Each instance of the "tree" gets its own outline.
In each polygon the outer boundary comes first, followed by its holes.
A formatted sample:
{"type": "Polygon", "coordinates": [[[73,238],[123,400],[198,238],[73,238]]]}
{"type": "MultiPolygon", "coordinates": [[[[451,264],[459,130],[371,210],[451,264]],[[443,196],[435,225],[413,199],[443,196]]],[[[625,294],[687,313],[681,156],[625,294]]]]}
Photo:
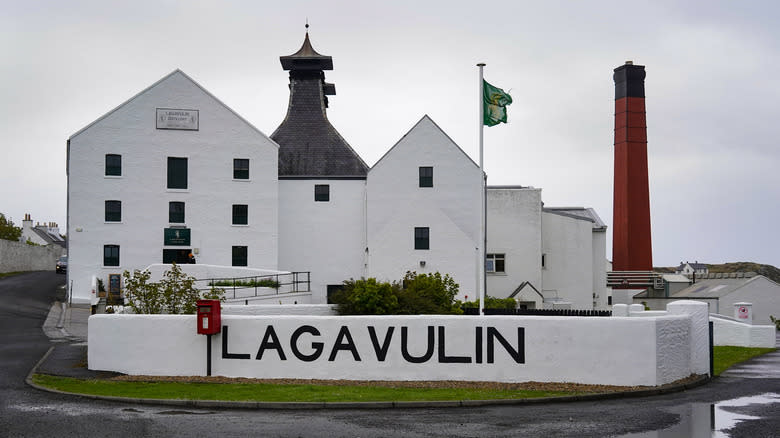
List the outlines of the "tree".
{"type": "Polygon", "coordinates": [[[0,239],[15,241],[19,241],[23,230],[19,227],[14,226],[14,222],[9,219],[7,219],[3,213],[0,213],[0,239]]]}
{"type": "Polygon", "coordinates": [[[386,282],[379,282],[374,278],[355,280],[352,279],[344,281],[342,288],[334,295],[333,301],[338,304],[338,312],[343,315],[379,315],[396,314],[398,309],[397,286],[386,282]]]}
{"type": "MultiPolygon", "coordinates": [[[[125,296],[127,304],[138,314],[158,314],[162,313],[175,314],[194,314],[197,307],[197,301],[201,296],[201,292],[194,287],[195,278],[183,272],[177,264],[173,263],[171,269],[166,271],[159,283],[150,282],[151,273],[147,270],[141,271],[136,269],[132,274],[128,271],[123,272],[125,296]]],[[[203,294],[206,299],[217,299],[224,302],[224,290],[212,286],[210,290],[203,294]]]]}

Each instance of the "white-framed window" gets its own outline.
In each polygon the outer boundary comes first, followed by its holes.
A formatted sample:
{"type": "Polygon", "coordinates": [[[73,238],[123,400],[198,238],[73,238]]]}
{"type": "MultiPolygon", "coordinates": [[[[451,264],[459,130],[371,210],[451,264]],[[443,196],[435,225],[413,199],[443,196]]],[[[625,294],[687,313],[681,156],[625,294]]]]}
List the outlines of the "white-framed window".
{"type": "Polygon", "coordinates": [[[491,273],[505,273],[505,254],[492,253],[486,255],[486,272],[491,273]]]}

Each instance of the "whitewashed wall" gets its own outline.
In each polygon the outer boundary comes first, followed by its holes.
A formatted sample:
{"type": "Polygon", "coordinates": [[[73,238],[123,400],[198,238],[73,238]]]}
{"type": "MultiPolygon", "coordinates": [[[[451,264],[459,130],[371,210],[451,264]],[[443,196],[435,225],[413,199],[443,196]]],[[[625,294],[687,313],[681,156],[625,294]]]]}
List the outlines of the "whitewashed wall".
{"type": "MultiPolygon", "coordinates": [[[[563,317],[369,316],[339,317],[319,316],[248,316],[222,315],[223,332],[212,339],[212,374],[234,377],[373,380],[447,380],[516,382],[539,381],[621,385],[662,385],[694,374],[702,368],[694,352],[706,347],[706,338],[695,334],[708,330],[694,323],[688,314],[669,314],[659,316],[598,318],[563,317]],[[507,345],[493,337],[498,332],[507,345]]],[[[89,368],[135,374],[164,375],[205,375],[206,336],[195,334],[195,316],[135,315],[94,315],[89,320],[89,368]]]]}
{"type": "Polygon", "coordinates": [[[608,299],[610,292],[606,285],[607,260],[606,257],[606,230],[602,231],[594,231],[592,233],[592,257],[591,255],[593,281],[592,292],[596,295],[593,299],[595,309],[605,310],[609,308],[608,299]]]}
{"type": "Polygon", "coordinates": [[[713,322],[713,345],[726,346],[757,347],[768,348],[772,348],[776,346],[776,327],[773,325],[758,325],[748,324],[726,317],[719,315],[712,315],[709,320],[713,322]]]}
{"type": "Polygon", "coordinates": [[[585,220],[572,218],[558,214],[542,212],[542,250],[546,255],[546,265],[542,272],[545,299],[556,299],[572,303],[572,307],[576,309],[592,309],[593,280],[594,270],[592,258],[594,253],[592,230],[593,223],[585,220]]]}
{"type": "Polygon", "coordinates": [[[312,282],[312,303],[327,303],[326,287],[330,284],[337,285],[350,278],[359,278],[365,275],[365,198],[366,182],[362,180],[283,180],[279,181],[279,232],[280,242],[278,267],[292,271],[310,271],[312,282]],[[314,202],[314,185],[330,184],[330,202],[314,202]]]}
{"type": "Polygon", "coordinates": [[[74,302],[87,302],[91,276],[96,275],[107,283],[108,274],[139,268],[162,261],[163,246],[163,229],[168,227],[168,202],[185,201],[185,225],[191,229],[191,248],[198,248],[197,263],[232,265],[232,245],[248,246],[248,266],[277,269],[277,229],[278,211],[277,164],[278,146],[181,72],[176,71],[72,136],[69,141],[68,170],[68,194],[69,280],[73,282],[74,302]],[[155,129],[156,108],[199,109],[199,131],[155,129]],[[188,188],[183,190],[167,189],[167,157],[188,157],[188,188]],[[122,200],[122,222],[106,223],[104,219],[104,200],[122,200]],[[120,244],[120,267],[103,267],[103,248],[105,244],[120,244]],[[105,176],[105,153],[122,155],[122,176],[105,176]],[[250,180],[233,180],[233,158],[248,158],[250,162],[250,180]],[[249,225],[232,226],[232,204],[247,204],[249,225]]]}
{"type": "Polygon", "coordinates": [[[57,261],[60,256],[66,253],[66,249],[56,245],[40,246],[33,246],[26,243],[0,239],[0,273],[20,271],[49,270],[55,270],[55,266],[57,261]]]}
{"type": "MultiPolygon", "coordinates": [[[[507,297],[524,282],[530,282],[540,293],[542,289],[541,255],[542,251],[542,212],[541,189],[530,187],[489,187],[487,203],[487,253],[505,254],[505,273],[487,273],[487,295],[501,299],[507,297]]],[[[516,298],[522,301],[533,301],[536,308],[542,308],[542,297],[535,293],[531,287],[526,287],[516,298]]]]}
{"type": "Polygon", "coordinates": [[[369,276],[385,281],[401,280],[406,271],[449,274],[460,286],[460,300],[466,295],[474,297],[477,290],[479,259],[477,250],[480,238],[481,171],[476,165],[428,116],[424,116],[408,133],[375,164],[369,172],[367,181],[368,241],[369,276]],[[414,227],[430,227],[430,250],[414,250],[414,227]],[[419,166],[433,166],[433,187],[419,187],[419,166]]]}

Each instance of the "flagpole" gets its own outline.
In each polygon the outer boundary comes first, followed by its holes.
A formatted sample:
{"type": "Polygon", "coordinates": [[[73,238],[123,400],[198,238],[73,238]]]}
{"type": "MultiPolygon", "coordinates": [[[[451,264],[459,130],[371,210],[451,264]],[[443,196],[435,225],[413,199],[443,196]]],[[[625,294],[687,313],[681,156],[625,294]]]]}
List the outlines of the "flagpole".
{"type": "Polygon", "coordinates": [[[481,214],[480,233],[481,241],[480,245],[481,249],[479,255],[480,259],[479,264],[480,268],[479,270],[481,277],[480,281],[481,285],[479,292],[479,315],[484,315],[484,304],[486,292],[486,245],[487,241],[486,228],[486,175],[484,171],[483,142],[484,120],[484,88],[483,69],[486,63],[478,63],[479,71],[479,143],[479,163],[482,187],[481,194],[481,214]]]}

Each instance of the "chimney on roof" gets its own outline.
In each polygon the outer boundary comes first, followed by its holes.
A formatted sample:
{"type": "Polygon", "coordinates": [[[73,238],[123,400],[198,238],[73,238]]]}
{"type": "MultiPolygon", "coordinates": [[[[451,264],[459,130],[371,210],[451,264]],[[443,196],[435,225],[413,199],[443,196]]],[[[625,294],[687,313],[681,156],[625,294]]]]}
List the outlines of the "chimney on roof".
{"type": "Polygon", "coordinates": [[[647,144],[644,79],[646,75],[644,66],[634,65],[631,60],[614,70],[615,98],[614,165],[613,220],[613,271],[653,271],[652,255],[647,157],[647,144]]]}

